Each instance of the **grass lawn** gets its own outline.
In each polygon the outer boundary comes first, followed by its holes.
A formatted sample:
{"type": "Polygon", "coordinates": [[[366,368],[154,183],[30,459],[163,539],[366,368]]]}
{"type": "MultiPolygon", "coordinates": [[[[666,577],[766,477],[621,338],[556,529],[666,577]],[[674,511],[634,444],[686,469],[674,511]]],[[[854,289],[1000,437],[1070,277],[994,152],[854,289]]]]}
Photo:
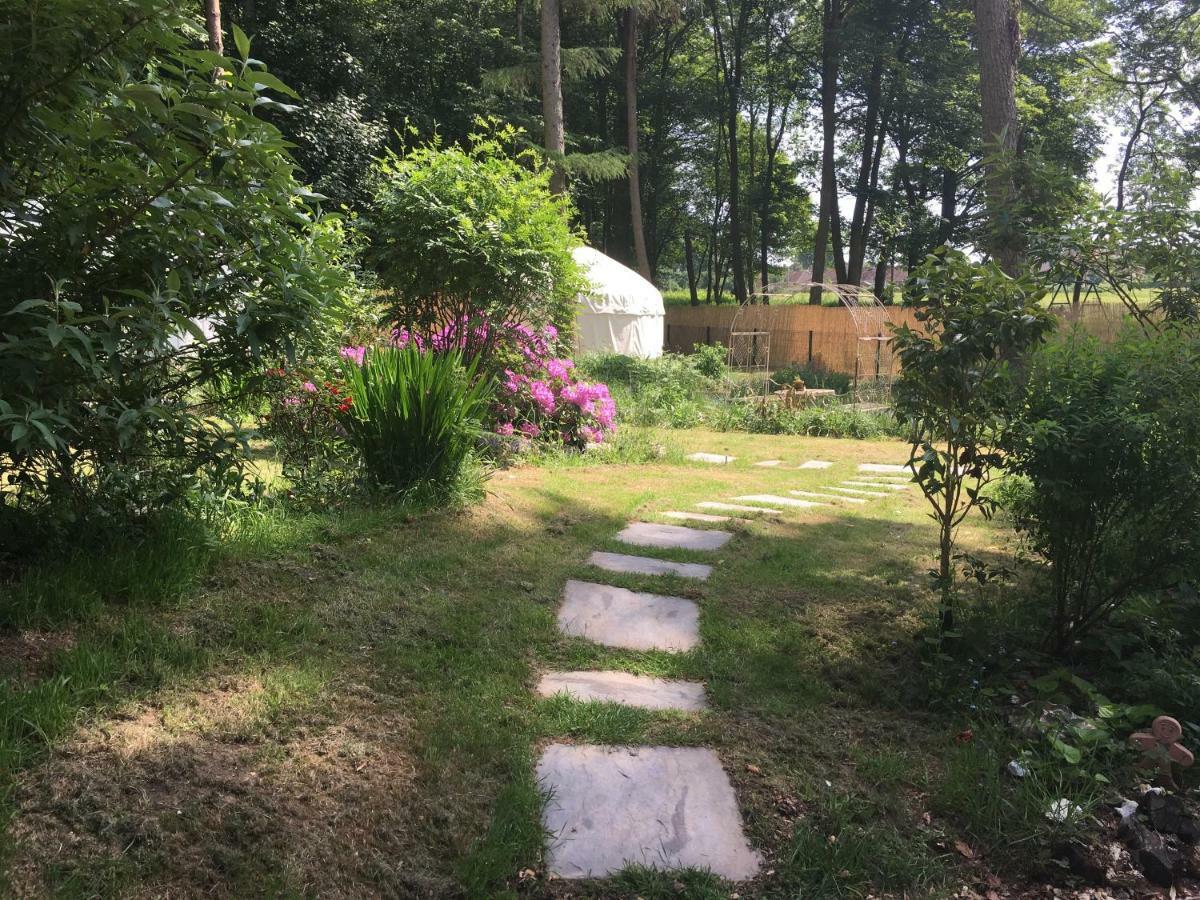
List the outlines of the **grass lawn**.
{"type": "MultiPolygon", "coordinates": [[[[936,896],[967,883],[986,884],[991,871],[1026,871],[1044,849],[1038,784],[1014,799],[993,783],[1008,749],[981,736],[964,745],[965,714],[929,702],[920,636],[933,613],[926,580],[935,535],[916,490],[862,504],[805,510],[734,526],[735,539],[715,555],[650,550],[648,555],[717,565],[709,582],[605,574],[584,564],[592,549],[622,550],[612,537],[627,521],[738,494],[821,488],[855,476],[857,462],[904,462],[907,447],[897,443],[722,434],[694,430],[660,435],[680,449],[732,453],[738,462],[726,467],[683,462],[678,449],[656,464],[531,466],[497,473],[485,504],[463,511],[406,512],[386,507],[299,517],[251,517],[217,550],[200,552],[190,531],[166,533],[139,555],[90,562],[26,588],[45,601],[8,616],[10,672],[0,692],[0,764],[15,771],[4,801],[11,816],[4,864],[11,894],[81,896],[729,896],[729,888],[704,872],[665,876],[638,871],[591,885],[548,880],[541,871],[540,795],[531,774],[540,747],[551,741],[705,745],[717,750],[735,785],[750,840],[767,858],[759,880],[739,887],[740,896],[936,896]],[[701,605],[701,645],[690,653],[622,652],[559,635],[554,616],[568,577],[689,596],[701,605]],[[690,715],[534,698],[537,672],[550,667],[617,669],[706,681],[712,710],[690,715]],[[832,470],[789,471],[752,467],[755,459],[834,459],[832,470]]],[[[1001,553],[1004,530],[975,520],[962,533],[964,550],[1001,553]]]]}

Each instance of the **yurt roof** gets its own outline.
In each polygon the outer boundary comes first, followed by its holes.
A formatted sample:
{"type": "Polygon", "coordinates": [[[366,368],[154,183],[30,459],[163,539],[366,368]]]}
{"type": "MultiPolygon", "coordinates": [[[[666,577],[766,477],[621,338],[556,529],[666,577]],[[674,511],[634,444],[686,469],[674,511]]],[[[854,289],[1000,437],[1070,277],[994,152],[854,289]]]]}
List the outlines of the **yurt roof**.
{"type": "Polygon", "coordinates": [[[591,247],[582,246],[572,251],[576,262],[581,266],[591,287],[580,294],[580,301],[587,311],[595,314],[664,316],[665,312],[662,294],[654,285],[633,270],[591,247]]]}

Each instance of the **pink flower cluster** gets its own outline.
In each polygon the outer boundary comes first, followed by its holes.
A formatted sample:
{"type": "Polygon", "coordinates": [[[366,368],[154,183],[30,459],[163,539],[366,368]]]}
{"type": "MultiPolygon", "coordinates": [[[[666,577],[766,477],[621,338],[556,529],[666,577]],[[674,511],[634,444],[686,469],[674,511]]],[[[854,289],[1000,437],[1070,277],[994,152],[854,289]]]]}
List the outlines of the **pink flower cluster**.
{"type": "Polygon", "coordinates": [[[430,349],[436,352],[451,350],[461,350],[471,353],[477,353],[487,348],[493,337],[491,325],[486,321],[477,321],[474,325],[464,316],[446,325],[427,338],[404,327],[400,327],[392,331],[392,344],[401,349],[411,344],[422,350],[430,349]]]}
{"type": "Polygon", "coordinates": [[[616,406],[605,384],[576,381],[573,361],[553,355],[552,346],[558,332],[551,325],[539,332],[522,325],[510,325],[507,329],[521,360],[505,370],[499,384],[495,432],[506,436],[519,433],[529,438],[556,439],[567,445],[581,447],[589,443],[601,442],[614,431],[616,406]]]}

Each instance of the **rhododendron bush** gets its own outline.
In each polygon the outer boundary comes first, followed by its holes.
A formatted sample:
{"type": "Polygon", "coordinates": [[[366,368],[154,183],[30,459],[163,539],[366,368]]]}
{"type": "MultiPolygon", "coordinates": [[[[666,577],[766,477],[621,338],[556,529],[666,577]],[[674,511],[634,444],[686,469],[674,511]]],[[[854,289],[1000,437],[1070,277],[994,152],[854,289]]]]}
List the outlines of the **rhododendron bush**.
{"type": "Polygon", "coordinates": [[[531,439],[539,438],[581,448],[588,444],[601,442],[613,432],[616,408],[607,386],[602,383],[590,383],[579,379],[572,360],[557,356],[553,346],[558,334],[552,325],[539,332],[520,325],[508,328],[515,351],[501,373],[495,410],[495,431],[501,435],[519,434],[531,439]]]}

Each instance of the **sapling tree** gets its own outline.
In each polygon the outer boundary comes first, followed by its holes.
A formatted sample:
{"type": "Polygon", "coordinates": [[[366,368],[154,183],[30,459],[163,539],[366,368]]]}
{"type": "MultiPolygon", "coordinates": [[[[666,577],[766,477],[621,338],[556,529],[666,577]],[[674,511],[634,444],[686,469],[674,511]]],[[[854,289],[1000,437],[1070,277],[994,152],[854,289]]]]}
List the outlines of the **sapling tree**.
{"type": "Polygon", "coordinates": [[[550,193],[551,173],[532,150],[518,148],[519,132],[507,125],[496,130],[482,122],[469,148],[432,143],[401,153],[389,152],[378,163],[375,181],[375,206],[369,219],[367,260],[377,270],[389,313],[395,325],[428,340],[451,322],[471,338],[463,344],[469,355],[488,352],[499,331],[489,325],[525,325],[540,329],[549,324],[568,330],[574,321],[573,302],[582,281],[571,251],[581,240],[570,223],[571,209],[568,198],[550,193]]]}
{"type": "Polygon", "coordinates": [[[911,431],[909,468],[933,510],[931,516],[939,526],[938,566],[934,576],[941,598],[940,620],[944,631],[954,627],[954,582],[953,553],[957,529],[973,508],[990,516],[995,502],[983,491],[1002,462],[1001,450],[1012,390],[1012,366],[1053,328],[1053,317],[1038,305],[1046,290],[1028,277],[1009,277],[995,262],[975,263],[958,251],[943,248],[930,255],[909,280],[905,305],[912,307],[920,327],[915,329],[905,324],[894,328],[893,343],[903,367],[892,393],[895,412],[911,431]]]}

